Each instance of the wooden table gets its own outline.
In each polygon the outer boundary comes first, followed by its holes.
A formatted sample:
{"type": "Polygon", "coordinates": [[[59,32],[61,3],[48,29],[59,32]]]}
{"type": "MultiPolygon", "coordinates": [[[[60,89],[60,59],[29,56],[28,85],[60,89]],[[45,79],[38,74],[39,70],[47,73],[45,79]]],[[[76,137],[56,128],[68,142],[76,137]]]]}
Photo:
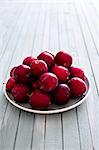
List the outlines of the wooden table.
{"type": "Polygon", "coordinates": [[[93,2],[68,1],[56,2],[31,2],[22,2],[6,1],[8,2],[1,1],[0,4],[0,150],[99,150],[99,14],[98,5],[93,2]],[[9,72],[12,67],[21,63],[22,63],[23,58],[29,55],[37,56],[42,50],[48,50],[51,52],[55,53],[59,50],[64,50],[71,53],[74,58],[74,64],[83,68],[88,75],[91,81],[91,86],[92,86],[90,94],[86,101],[80,106],[70,111],[59,114],[53,115],[38,115],[25,112],[18,109],[13,106],[8,102],[3,93],[3,83],[9,76],[9,72]]]}

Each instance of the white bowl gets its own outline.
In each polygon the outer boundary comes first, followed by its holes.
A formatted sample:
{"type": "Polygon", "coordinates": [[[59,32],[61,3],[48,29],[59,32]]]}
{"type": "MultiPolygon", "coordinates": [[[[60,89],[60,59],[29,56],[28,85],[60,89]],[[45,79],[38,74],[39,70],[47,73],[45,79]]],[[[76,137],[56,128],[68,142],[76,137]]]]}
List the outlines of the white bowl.
{"type": "Polygon", "coordinates": [[[87,76],[86,78],[87,90],[84,94],[84,95],[78,98],[72,99],[69,100],[67,104],[58,106],[59,105],[54,105],[54,104],[50,106],[47,110],[36,110],[32,108],[31,107],[29,104],[30,103],[16,103],[13,98],[12,94],[7,91],[5,85],[4,86],[4,93],[9,102],[18,108],[25,111],[38,114],[52,114],[64,112],[72,109],[78,106],[86,100],[89,94],[90,90],[91,87],[90,82],[87,76]]]}

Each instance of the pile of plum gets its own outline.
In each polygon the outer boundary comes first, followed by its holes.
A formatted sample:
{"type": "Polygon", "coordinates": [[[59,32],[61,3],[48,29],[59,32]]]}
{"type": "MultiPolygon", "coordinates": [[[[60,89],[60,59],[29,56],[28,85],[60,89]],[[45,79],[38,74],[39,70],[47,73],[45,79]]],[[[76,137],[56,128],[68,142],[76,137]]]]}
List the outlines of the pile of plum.
{"type": "Polygon", "coordinates": [[[63,51],[59,51],[55,56],[49,52],[48,51],[44,51],[38,55],[37,58],[35,58],[31,56],[26,57],[21,65],[13,67],[10,72],[10,77],[7,82],[6,85],[6,90],[11,93],[12,93],[14,100],[18,103],[30,103],[33,109],[38,109],[43,110],[48,108],[53,103],[57,105],[63,105],[67,103],[71,97],[75,99],[83,95],[86,91],[87,87],[86,82],[86,78],[83,70],[77,67],[73,66],[72,65],[73,59],[71,55],[70,54],[63,51]]]}

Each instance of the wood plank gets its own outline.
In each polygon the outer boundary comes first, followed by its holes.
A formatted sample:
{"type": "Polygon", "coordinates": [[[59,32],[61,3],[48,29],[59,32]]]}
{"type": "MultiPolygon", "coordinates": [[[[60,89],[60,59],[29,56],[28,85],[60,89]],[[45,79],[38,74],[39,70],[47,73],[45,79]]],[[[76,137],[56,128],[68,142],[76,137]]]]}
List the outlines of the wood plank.
{"type": "Polygon", "coordinates": [[[48,49],[49,47],[49,36],[50,22],[50,17],[49,19],[50,13],[50,7],[49,3],[47,4],[46,4],[45,8],[46,6],[46,18],[44,28],[44,35],[42,43],[42,50],[50,50],[48,49]]]}
{"type": "MultiPolygon", "coordinates": [[[[19,7],[15,7],[18,9],[13,8],[11,12],[10,13],[8,12],[5,16],[4,18],[4,13],[1,15],[0,16],[0,17],[2,21],[1,25],[0,26],[0,32],[2,33],[0,37],[1,44],[0,45],[1,46],[0,49],[0,61],[1,59],[2,58],[4,54],[7,49],[6,48],[9,41],[12,35],[13,29],[14,31],[17,23],[17,20],[22,12],[24,6],[24,4],[22,8],[22,6],[19,7]],[[2,15],[2,19],[1,17],[2,15]],[[14,15],[11,15],[12,14],[14,15]]],[[[4,8],[4,12],[6,11],[4,8]]]]}
{"type": "Polygon", "coordinates": [[[45,20],[46,14],[44,7],[46,5],[42,4],[42,7],[40,13],[40,19],[38,25],[39,23],[38,28],[35,39],[35,44],[33,46],[33,51],[34,49],[33,54],[35,56],[36,56],[41,52],[43,43],[44,30],[45,24],[46,18],[45,20]],[[41,26],[40,24],[41,21],[41,26]]]}
{"type": "Polygon", "coordinates": [[[69,32],[67,31],[67,27],[68,26],[64,25],[65,24],[64,19],[63,12],[65,9],[65,14],[68,14],[70,12],[66,9],[67,7],[67,5],[64,5],[62,4],[58,6],[58,22],[57,20],[58,25],[58,29],[59,39],[58,37],[59,50],[64,50],[69,51],[69,40],[66,32],[69,32]]]}
{"type": "Polygon", "coordinates": [[[50,25],[49,30],[49,51],[53,53],[57,53],[58,49],[59,49],[58,40],[58,29],[57,18],[57,14],[58,10],[57,9],[57,5],[55,4],[50,4],[50,18],[49,27],[50,25]]]}
{"type": "MultiPolygon", "coordinates": [[[[31,148],[31,141],[33,129],[34,123],[34,114],[30,114],[26,112],[22,111],[21,110],[20,121],[19,119],[19,124],[16,135],[16,140],[14,146],[16,150],[19,149],[25,149],[27,150],[31,148]]],[[[34,39],[36,34],[36,30],[39,18],[39,7],[41,6],[33,5],[33,3],[29,9],[29,11],[31,11],[30,15],[29,15],[30,17],[27,29],[28,29],[24,38],[23,42],[24,44],[21,43],[21,46],[24,51],[24,52],[21,57],[22,61],[23,59],[23,58],[29,55],[31,55],[32,51],[33,51],[34,39]],[[32,20],[34,21],[31,21],[32,20]]]]}
{"type": "MultiPolygon", "coordinates": [[[[82,52],[84,56],[83,59],[85,61],[87,55],[81,51],[84,51],[81,49],[82,41],[79,43],[78,40],[80,36],[80,31],[78,29],[77,18],[76,20],[75,14],[74,7],[73,5],[69,5],[68,8],[73,15],[71,16],[72,17],[68,16],[68,20],[67,21],[70,27],[71,28],[70,33],[72,37],[71,39],[70,37],[70,43],[73,43],[73,47],[72,48],[71,46],[72,52],[74,48],[75,54],[74,59],[76,67],[77,66],[79,66],[85,70],[85,69],[81,62],[82,57],[81,57],[82,55],[81,54],[82,52]]],[[[83,103],[82,105],[77,108],[77,118],[79,130],[80,140],[81,148],[84,149],[92,149],[92,141],[90,132],[89,123],[88,118],[89,120],[86,108],[86,103],[83,103]],[[86,130],[88,132],[83,132],[86,130]],[[84,119],[83,117],[84,115],[84,119]],[[86,136],[86,140],[85,138],[86,136]]]]}
{"type": "MultiPolygon", "coordinates": [[[[13,146],[16,133],[17,129],[18,121],[20,117],[19,111],[20,113],[20,111],[11,105],[9,104],[6,111],[4,119],[2,123],[2,127],[1,125],[0,130],[2,134],[0,134],[0,149],[6,148],[11,149],[13,149],[13,146]],[[13,114],[12,112],[13,109],[13,114]]],[[[15,57],[20,54],[20,48],[19,50],[17,49],[17,52],[15,56],[13,57],[12,61],[13,65],[15,61],[18,63],[20,59],[21,55],[19,57],[15,57]]],[[[27,6],[24,10],[24,12],[23,16],[20,21],[20,24],[21,28],[24,22],[25,16],[27,14],[30,12],[27,13],[27,6]]],[[[27,23],[23,26],[23,30],[20,31],[20,37],[25,34],[26,30],[27,30],[26,25],[27,27],[27,23]]],[[[20,41],[24,39],[21,38],[19,43],[23,41],[20,41]]],[[[5,105],[7,102],[8,101],[5,101],[5,105]]],[[[26,21],[28,22],[28,18],[26,21]]],[[[19,47],[16,47],[16,49],[17,48],[19,47]]],[[[18,42],[17,45],[18,46],[18,42]]],[[[3,120],[3,117],[2,118],[3,120]]]]}
{"type": "MultiPolygon", "coordinates": [[[[13,6],[13,8],[12,7],[9,8],[9,5],[7,7],[4,7],[5,5],[3,7],[3,12],[0,14],[0,18],[2,23],[2,26],[4,28],[4,31],[2,30],[2,32],[5,32],[6,33],[7,32],[8,28],[10,29],[10,27],[12,27],[13,26],[13,21],[15,21],[17,17],[17,14],[19,12],[20,9],[20,7],[15,5],[15,6],[13,6]],[[8,8],[9,8],[9,9],[8,8]],[[12,9],[11,8],[12,8],[12,9]]],[[[11,6],[12,6],[12,5],[11,6]]],[[[21,6],[21,5],[20,5],[21,6]]],[[[24,6],[24,5],[23,6],[24,6]]],[[[22,9],[22,8],[21,9],[22,9]]]]}
{"type": "Polygon", "coordinates": [[[95,74],[94,78],[95,78],[96,85],[98,93],[99,93],[99,84],[98,86],[99,79],[98,75],[99,77],[99,75],[97,71],[98,65],[99,65],[99,61],[98,57],[99,57],[97,54],[97,52],[94,44],[92,40],[91,33],[90,35],[89,28],[88,27],[85,19],[82,12],[81,11],[80,5],[79,7],[77,7],[78,12],[79,10],[80,20],[81,18],[83,19],[79,21],[83,22],[81,23],[84,24],[84,28],[82,28],[82,32],[84,37],[84,40],[86,41],[84,41],[86,45],[86,49],[89,57],[90,64],[92,68],[93,74],[95,74]],[[83,32],[84,31],[86,31],[87,29],[87,32],[83,32]],[[96,60],[98,61],[93,61],[96,60]],[[87,40],[87,44],[86,42],[87,40]]]}
{"type": "Polygon", "coordinates": [[[46,119],[46,123],[45,138],[45,149],[49,149],[50,147],[50,150],[62,150],[62,136],[61,127],[62,129],[61,124],[61,115],[59,114],[55,115],[47,115],[46,119]]]}
{"type": "Polygon", "coordinates": [[[81,5],[82,11],[84,15],[87,25],[89,29],[90,34],[92,38],[93,43],[97,52],[97,55],[99,55],[99,39],[98,41],[99,33],[99,28],[98,30],[99,23],[98,18],[99,20],[99,16],[97,16],[94,9],[92,8],[94,8],[93,5],[89,5],[87,3],[85,8],[84,5],[81,5]],[[91,18],[90,20],[90,16],[91,14],[91,18]]]}
{"type": "Polygon", "coordinates": [[[13,65],[21,63],[24,57],[31,54],[36,56],[42,49],[42,48],[46,49],[50,49],[50,51],[55,53],[60,49],[65,49],[69,52],[71,52],[74,57],[74,65],[79,65],[85,69],[85,71],[89,73],[89,76],[92,82],[92,91],[87,101],[87,106],[86,102],[76,109],[62,114],[42,116],[38,115],[29,114],[25,112],[21,112],[13,106],[9,104],[6,111],[7,102],[2,94],[2,87],[0,87],[1,90],[0,95],[1,102],[0,109],[0,148],[5,150],[6,148],[11,149],[23,149],[23,148],[27,150],[32,149],[40,150],[47,149],[55,150],[55,149],[59,150],[63,149],[70,150],[78,149],[77,150],[83,149],[82,150],[90,149],[90,150],[99,148],[99,140],[98,128],[99,124],[98,107],[99,109],[98,95],[96,89],[96,83],[94,79],[98,78],[93,71],[92,67],[96,66],[95,64],[92,66],[93,60],[90,63],[90,58],[92,58],[92,50],[90,55],[89,54],[92,42],[88,48],[88,53],[86,50],[86,46],[84,38],[89,42],[88,38],[91,39],[90,32],[88,32],[86,21],[84,21],[84,17],[82,11],[77,8],[80,12],[77,17],[74,9],[74,5],[68,4],[71,6],[64,5],[66,6],[61,6],[65,10],[61,9],[60,11],[60,5],[59,6],[55,4],[54,5],[50,4],[51,5],[49,11],[47,5],[42,3],[43,7],[41,10],[40,19],[36,18],[37,14],[36,7],[32,9],[32,6],[28,5],[29,11],[24,9],[24,13],[19,19],[23,21],[19,23],[11,38],[10,42],[8,45],[8,52],[4,54],[3,58],[1,71],[2,75],[1,84],[6,77],[5,73],[6,74],[10,68],[11,69],[13,65]],[[25,22],[23,19],[25,16],[25,12],[27,12],[27,17],[25,22]],[[40,21],[35,29],[36,19],[40,21]],[[81,17],[80,21],[83,25],[79,25],[78,18],[81,17]],[[27,23],[23,27],[22,31],[20,30],[24,22],[27,23]],[[19,42],[18,43],[17,38],[20,34],[19,42]],[[57,6],[59,10],[59,14],[57,11],[57,6]],[[33,15],[33,22],[29,22],[32,20],[33,15]],[[47,12],[46,17],[44,14],[47,12]],[[2,119],[5,114],[4,120],[2,119]],[[85,30],[83,29],[85,24],[85,30]],[[16,44],[15,39],[17,42],[17,47],[16,44]],[[21,55],[19,54],[21,49],[21,55]],[[49,12],[50,14],[50,20],[49,17],[49,12]],[[32,33],[31,31],[36,31],[32,33]],[[82,33],[83,33],[84,31],[84,37],[82,33]],[[9,51],[11,47],[11,52],[9,51]],[[86,38],[86,34],[88,34],[86,38]],[[18,33],[15,32],[18,31],[18,33]]]}
{"type": "MultiPolygon", "coordinates": [[[[25,129],[26,127],[27,129],[27,124],[25,125],[26,118],[24,122],[23,113],[25,113],[24,117],[28,118],[27,117],[27,116],[25,112],[22,112],[20,118],[19,129],[18,127],[19,131],[18,129],[17,140],[15,145],[15,149],[17,149],[21,147],[21,149],[24,145],[24,141],[25,142],[23,138],[22,137],[24,136],[24,132],[23,132],[25,129]],[[23,127],[24,129],[24,130],[21,130],[23,127]],[[21,139],[21,144],[20,142],[21,139]]],[[[38,146],[34,144],[36,144],[34,141],[37,141],[35,140],[38,136],[37,135],[37,131],[35,134],[36,128],[38,123],[37,123],[38,121],[41,125],[41,119],[39,117],[35,117],[36,121],[35,122],[35,127],[33,124],[30,123],[31,126],[32,125],[29,129],[28,128],[29,134],[28,132],[27,139],[29,135],[29,139],[27,141],[28,143],[30,138],[30,134],[31,136],[32,134],[29,130],[31,130],[31,127],[33,128],[33,126],[34,126],[35,130],[33,129],[34,133],[33,133],[33,144],[34,142],[33,147],[38,146]]],[[[43,17],[45,16],[41,14],[40,17],[40,19],[38,25],[38,29],[36,34],[37,38],[38,38],[40,34],[39,34],[42,30],[43,24],[42,24],[44,19],[41,17],[43,17]],[[40,25],[41,28],[39,28],[40,25]]],[[[39,45],[38,41],[40,41],[41,45],[42,44],[40,39],[36,40],[37,41],[36,43],[34,39],[33,42],[35,42],[31,44],[29,41],[30,45],[32,45],[36,47],[36,44],[38,46],[39,45]]],[[[30,146],[31,146],[29,142],[28,144],[26,147],[27,150],[30,146]]],[[[35,54],[35,52],[31,52],[34,54],[35,54]]],[[[27,48],[29,47],[25,47],[25,49],[27,48]]],[[[42,141],[42,143],[40,142],[42,145],[43,143],[42,141]]],[[[32,29],[33,29],[33,28],[31,25],[32,29]]],[[[31,122],[33,120],[29,121],[31,122]]],[[[44,122],[43,119],[42,121],[44,122]]],[[[40,134],[39,137],[40,139],[40,134]]],[[[33,114],[32,116],[34,116],[33,114]]],[[[37,26],[36,27],[37,29],[37,26]]],[[[35,33],[34,34],[35,36],[35,33]]],[[[32,48],[33,50],[33,47],[32,48]]]]}
{"type": "Polygon", "coordinates": [[[32,135],[33,134],[31,138],[31,149],[34,150],[34,149],[39,150],[44,150],[44,143],[45,129],[45,115],[35,115],[35,119],[33,129],[32,135]]]}
{"type": "MultiPolygon", "coordinates": [[[[79,135],[78,130],[77,118],[76,113],[76,109],[74,109],[68,112],[63,113],[63,119],[62,117],[63,125],[63,135],[64,149],[69,150],[78,149],[76,150],[80,149],[79,135]],[[70,139],[72,140],[67,140],[70,139]]],[[[72,17],[71,14],[70,10],[68,9],[68,5],[65,5],[64,9],[62,9],[63,7],[59,10],[59,30],[60,36],[59,34],[60,40],[59,39],[60,45],[60,49],[65,50],[70,53],[74,56],[75,53],[76,52],[71,50],[74,49],[73,39],[71,35],[71,31],[72,31],[69,21],[69,17],[72,17]]]]}
{"type": "MultiPolygon", "coordinates": [[[[33,51],[33,55],[37,56],[42,50],[42,49],[44,45],[44,44],[46,45],[46,43],[45,43],[46,42],[47,39],[46,38],[45,42],[44,41],[45,37],[44,36],[45,34],[45,30],[47,23],[46,23],[48,15],[47,16],[47,11],[48,5],[46,4],[42,4],[42,7],[40,11],[40,17],[37,27],[37,31],[34,43],[34,47],[35,49],[33,50],[37,49],[35,50],[37,51],[33,51]]],[[[35,115],[35,120],[33,128],[33,132],[32,135],[33,133],[31,140],[31,149],[34,150],[34,149],[39,150],[43,150],[44,148],[44,144],[45,128],[45,115],[35,115]]]]}
{"type": "MultiPolygon", "coordinates": [[[[91,79],[92,89],[89,97],[86,102],[87,102],[87,108],[89,120],[90,124],[91,132],[92,139],[93,149],[97,149],[99,147],[98,142],[98,138],[99,140],[98,135],[99,137],[98,132],[98,125],[99,123],[95,120],[98,120],[98,115],[97,117],[99,104],[98,99],[98,95],[96,85],[95,78],[96,74],[93,73],[92,67],[90,63],[93,63],[91,62],[90,62],[90,58],[89,54],[90,53],[91,55],[91,47],[88,46],[91,46],[88,41],[89,41],[90,37],[88,30],[87,28],[86,30],[86,22],[84,22],[83,14],[81,12],[78,8],[79,8],[78,4],[76,7],[77,11],[76,9],[76,14],[75,14],[77,18],[75,19],[79,20],[77,22],[78,25],[77,26],[79,30],[76,31],[79,33],[79,37],[77,41],[77,44],[75,45],[81,45],[80,48],[81,50],[79,51],[78,49],[79,55],[83,56],[81,57],[79,57],[81,62],[83,63],[85,67],[84,68],[88,74],[89,78],[91,79]],[[86,54],[87,58],[88,59],[84,59],[86,54]],[[85,33],[87,33],[87,37],[86,35],[85,33]],[[88,50],[89,52],[88,54],[88,50]],[[78,32],[79,31],[81,32],[78,32]]],[[[76,34],[75,34],[76,36],[78,35],[76,34]]]]}
{"type": "MultiPolygon", "coordinates": [[[[58,115],[47,115],[46,117],[46,121],[45,136],[45,149],[49,149],[50,147],[50,150],[62,150],[62,133],[61,118],[61,114],[56,114],[58,115]]],[[[59,47],[58,46],[58,31],[57,16],[57,7],[54,3],[53,5],[50,5],[50,18],[49,22],[50,20],[49,36],[49,45],[48,50],[49,48],[50,52],[55,53],[57,52],[59,47]]]]}
{"type": "Polygon", "coordinates": [[[76,113],[75,111],[77,110],[74,109],[68,112],[63,113],[63,135],[64,141],[63,139],[64,145],[64,149],[69,150],[73,150],[75,149],[80,150],[80,144],[79,140],[78,127],[76,113]]]}
{"type": "MultiPolygon", "coordinates": [[[[3,115],[4,115],[7,104],[7,101],[6,101],[4,96],[2,92],[3,85],[3,83],[7,77],[10,63],[11,63],[11,61],[14,51],[16,44],[17,39],[17,35],[18,35],[21,29],[21,23],[19,28],[18,25],[19,27],[19,22],[18,22],[17,26],[16,24],[17,28],[16,27],[17,31],[16,33],[16,29],[13,33],[13,35],[10,40],[7,48],[7,54],[6,52],[4,56],[3,54],[3,56],[0,63],[2,64],[0,68],[1,75],[0,78],[0,83],[2,86],[0,86],[0,92],[1,90],[0,95],[0,101],[1,99],[0,104],[0,122],[1,120],[0,125],[1,128],[1,124],[3,119],[3,115]]],[[[20,16],[19,21],[21,20],[23,16],[24,12],[21,14],[21,18],[20,16]]]]}

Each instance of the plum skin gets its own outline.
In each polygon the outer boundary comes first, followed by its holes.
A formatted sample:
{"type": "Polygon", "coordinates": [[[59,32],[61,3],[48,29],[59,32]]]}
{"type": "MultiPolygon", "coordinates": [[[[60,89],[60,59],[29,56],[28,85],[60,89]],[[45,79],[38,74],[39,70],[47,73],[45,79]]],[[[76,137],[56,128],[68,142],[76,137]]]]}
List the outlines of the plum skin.
{"type": "Polygon", "coordinates": [[[70,87],[69,89],[68,85],[64,84],[59,84],[59,86],[54,90],[53,95],[53,99],[54,103],[56,103],[58,105],[63,105],[67,103],[70,98],[70,87]]]}

